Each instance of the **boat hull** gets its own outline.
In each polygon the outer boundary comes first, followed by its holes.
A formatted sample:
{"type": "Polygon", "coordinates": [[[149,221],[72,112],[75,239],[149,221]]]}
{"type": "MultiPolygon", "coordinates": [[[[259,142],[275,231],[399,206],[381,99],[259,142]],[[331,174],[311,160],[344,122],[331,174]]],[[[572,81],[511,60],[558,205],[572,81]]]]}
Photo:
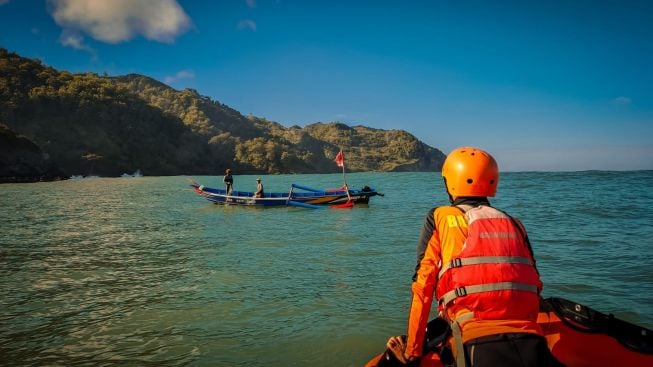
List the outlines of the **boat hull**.
{"type": "MultiPolygon", "coordinates": [[[[555,357],[561,362],[568,367],[619,366],[653,366],[653,331],[601,313],[590,308],[561,298],[549,298],[542,301],[537,322],[541,326],[549,348],[555,357]]],[[[403,366],[391,357],[386,357],[387,351],[369,361],[364,367],[380,367],[403,366]]],[[[425,355],[417,365],[421,367],[440,367],[444,366],[439,357],[436,353],[431,352],[425,355]]]]}
{"type": "Polygon", "coordinates": [[[288,193],[275,192],[266,194],[260,198],[255,197],[253,192],[247,192],[235,191],[228,195],[224,189],[220,189],[205,187],[194,181],[190,185],[193,191],[215,204],[264,207],[285,206],[296,204],[296,203],[307,204],[314,206],[325,206],[340,205],[348,203],[361,204],[368,204],[371,196],[380,195],[374,190],[369,188],[344,190],[337,189],[329,190],[318,190],[294,184],[288,193]],[[305,190],[305,192],[297,192],[296,189],[305,190]]]}

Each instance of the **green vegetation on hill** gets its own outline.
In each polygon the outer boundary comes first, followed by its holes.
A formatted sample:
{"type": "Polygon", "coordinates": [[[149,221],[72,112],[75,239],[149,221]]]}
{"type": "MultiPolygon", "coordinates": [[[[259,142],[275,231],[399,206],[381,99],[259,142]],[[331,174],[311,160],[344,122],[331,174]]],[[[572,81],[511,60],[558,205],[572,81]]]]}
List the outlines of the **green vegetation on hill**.
{"type": "Polygon", "coordinates": [[[338,172],[333,160],[341,146],[345,151],[348,171],[415,171],[440,169],[444,155],[440,151],[426,145],[405,131],[372,129],[362,126],[350,127],[340,123],[315,123],[304,128],[290,127],[252,116],[244,116],[239,112],[191,89],[177,90],[148,77],[134,74],[117,77],[104,77],[91,73],[73,74],[43,65],[40,61],[26,58],[0,48],[0,120],[16,133],[28,138],[66,175],[87,174],[89,169],[88,154],[100,158],[93,161],[93,173],[104,176],[115,176],[138,169],[148,175],[221,174],[228,166],[238,173],[299,173],[338,172]]]}

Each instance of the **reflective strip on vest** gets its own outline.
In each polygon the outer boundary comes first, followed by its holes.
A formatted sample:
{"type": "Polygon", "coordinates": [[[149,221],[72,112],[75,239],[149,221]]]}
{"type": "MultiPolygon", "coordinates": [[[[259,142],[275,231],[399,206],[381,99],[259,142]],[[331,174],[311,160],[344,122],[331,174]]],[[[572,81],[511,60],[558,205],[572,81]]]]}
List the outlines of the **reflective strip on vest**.
{"type": "Polygon", "coordinates": [[[469,265],[488,264],[499,264],[503,263],[518,264],[534,265],[533,261],[529,258],[518,256],[479,256],[481,257],[457,258],[453,259],[448,263],[444,265],[438,274],[438,279],[440,279],[445,272],[453,268],[457,268],[463,266],[469,265]]]}
{"type": "Polygon", "coordinates": [[[473,312],[469,312],[459,316],[453,321],[450,324],[452,330],[452,334],[456,348],[456,366],[467,366],[465,357],[464,346],[462,342],[462,336],[460,323],[471,319],[475,316],[473,312]]]}
{"type": "Polygon", "coordinates": [[[440,298],[439,302],[446,307],[449,303],[457,298],[476,293],[506,290],[513,290],[526,291],[534,293],[539,293],[537,286],[523,283],[507,282],[498,282],[500,283],[495,283],[475,285],[460,287],[446,293],[440,298]]]}

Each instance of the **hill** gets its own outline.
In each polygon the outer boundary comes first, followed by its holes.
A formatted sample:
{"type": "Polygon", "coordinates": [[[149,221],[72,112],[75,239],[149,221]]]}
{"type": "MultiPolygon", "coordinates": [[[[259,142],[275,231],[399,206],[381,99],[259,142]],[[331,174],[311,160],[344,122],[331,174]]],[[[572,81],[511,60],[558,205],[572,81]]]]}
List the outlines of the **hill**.
{"type": "Polygon", "coordinates": [[[18,136],[5,125],[0,124],[0,183],[7,182],[22,182],[45,181],[57,180],[67,178],[56,167],[50,160],[48,155],[42,152],[38,146],[28,139],[22,136],[18,136]]]}
{"type": "Polygon", "coordinates": [[[412,171],[439,170],[444,158],[442,152],[423,143],[407,132],[400,130],[382,130],[361,126],[351,127],[341,123],[315,123],[302,128],[297,126],[289,127],[254,116],[247,116],[192,89],[177,90],[146,76],[133,74],[116,77],[102,76],[92,73],[74,74],[44,65],[38,60],[30,59],[0,48],[0,123],[6,124],[11,131],[32,141],[48,159],[50,166],[66,175],[88,174],[92,159],[93,175],[116,176],[139,169],[147,175],[220,174],[228,167],[239,173],[318,173],[339,172],[333,160],[340,147],[345,150],[348,171],[412,171]]]}

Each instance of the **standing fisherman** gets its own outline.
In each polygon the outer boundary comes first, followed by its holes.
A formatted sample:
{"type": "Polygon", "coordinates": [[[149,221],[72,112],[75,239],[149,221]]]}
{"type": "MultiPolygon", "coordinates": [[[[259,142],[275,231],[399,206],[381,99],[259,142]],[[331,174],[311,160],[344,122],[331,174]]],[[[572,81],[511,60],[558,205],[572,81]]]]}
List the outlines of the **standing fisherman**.
{"type": "Polygon", "coordinates": [[[233,180],[232,173],[231,169],[226,169],[225,175],[223,179],[226,189],[226,193],[227,195],[231,195],[233,187],[233,180]]]}

